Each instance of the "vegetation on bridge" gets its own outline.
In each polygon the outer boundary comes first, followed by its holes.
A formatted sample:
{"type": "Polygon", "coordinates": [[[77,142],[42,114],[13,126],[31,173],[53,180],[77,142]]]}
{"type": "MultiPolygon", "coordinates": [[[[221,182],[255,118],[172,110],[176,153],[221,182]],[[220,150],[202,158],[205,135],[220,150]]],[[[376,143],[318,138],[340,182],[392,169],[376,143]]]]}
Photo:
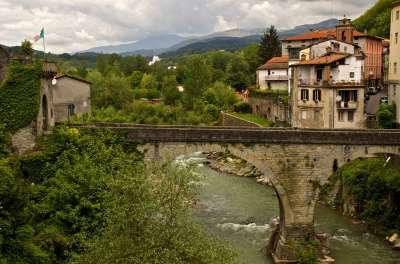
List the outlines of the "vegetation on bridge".
{"type": "Polygon", "coordinates": [[[14,132],[30,124],[32,121],[36,119],[38,113],[40,102],[40,83],[41,65],[40,63],[32,64],[23,64],[17,61],[12,61],[8,67],[7,75],[4,81],[0,86],[0,119],[8,132],[14,132]]]}

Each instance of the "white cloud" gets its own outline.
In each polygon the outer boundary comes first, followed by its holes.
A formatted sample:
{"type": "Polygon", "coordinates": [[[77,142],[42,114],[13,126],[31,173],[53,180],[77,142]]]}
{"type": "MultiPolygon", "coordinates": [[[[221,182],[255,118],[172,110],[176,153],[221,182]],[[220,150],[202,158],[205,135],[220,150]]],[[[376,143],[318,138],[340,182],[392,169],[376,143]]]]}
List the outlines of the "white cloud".
{"type": "MultiPolygon", "coordinates": [[[[133,41],[140,39],[147,35],[161,33],[174,33],[184,35],[192,35],[210,33],[215,30],[224,30],[235,27],[254,28],[265,27],[273,24],[280,28],[288,28],[301,24],[318,22],[324,19],[341,16],[345,13],[349,16],[356,16],[362,12],[375,1],[371,0],[245,0],[240,2],[235,0],[109,0],[0,0],[0,43],[7,45],[18,45],[23,39],[32,37],[45,27],[48,50],[56,53],[65,52],[73,52],[86,49],[95,46],[133,41]]],[[[41,48],[39,43],[36,48],[41,48]]]]}

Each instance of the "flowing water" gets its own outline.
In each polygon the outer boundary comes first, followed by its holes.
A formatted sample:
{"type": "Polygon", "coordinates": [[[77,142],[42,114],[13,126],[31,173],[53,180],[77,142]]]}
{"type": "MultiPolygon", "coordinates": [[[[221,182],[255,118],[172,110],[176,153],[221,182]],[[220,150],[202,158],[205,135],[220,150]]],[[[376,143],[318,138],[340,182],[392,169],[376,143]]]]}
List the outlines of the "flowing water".
{"type": "MultiPolygon", "coordinates": [[[[230,242],[237,252],[242,263],[261,264],[269,264],[273,262],[265,256],[264,248],[273,229],[269,226],[270,220],[279,215],[279,210],[277,197],[272,189],[256,183],[255,179],[242,178],[217,172],[205,167],[200,166],[197,170],[201,178],[201,185],[198,196],[199,202],[193,212],[194,217],[211,233],[230,242]]],[[[329,242],[333,256],[338,264],[400,264],[400,253],[392,251],[382,238],[372,235],[361,225],[353,224],[352,220],[329,208],[318,206],[316,213],[316,228],[318,232],[328,233],[330,237],[329,242]]]]}

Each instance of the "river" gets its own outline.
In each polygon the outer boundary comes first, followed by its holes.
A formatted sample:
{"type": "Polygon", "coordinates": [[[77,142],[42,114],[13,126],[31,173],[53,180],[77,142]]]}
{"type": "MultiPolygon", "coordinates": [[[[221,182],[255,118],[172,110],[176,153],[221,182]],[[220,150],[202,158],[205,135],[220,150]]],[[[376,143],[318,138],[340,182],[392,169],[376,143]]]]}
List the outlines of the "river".
{"type": "MultiPolygon", "coordinates": [[[[199,166],[196,170],[200,176],[201,182],[198,195],[199,203],[193,211],[194,218],[203,225],[207,231],[229,242],[237,252],[242,263],[261,264],[269,264],[273,263],[265,255],[263,250],[273,230],[269,226],[270,220],[279,215],[278,201],[273,189],[259,184],[254,179],[238,177],[217,172],[207,167],[199,166]]],[[[316,228],[318,232],[329,234],[329,244],[333,256],[338,264],[400,264],[400,253],[392,251],[383,239],[369,233],[363,225],[354,225],[352,219],[345,217],[336,211],[319,205],[316,210],[316,228]]]]}

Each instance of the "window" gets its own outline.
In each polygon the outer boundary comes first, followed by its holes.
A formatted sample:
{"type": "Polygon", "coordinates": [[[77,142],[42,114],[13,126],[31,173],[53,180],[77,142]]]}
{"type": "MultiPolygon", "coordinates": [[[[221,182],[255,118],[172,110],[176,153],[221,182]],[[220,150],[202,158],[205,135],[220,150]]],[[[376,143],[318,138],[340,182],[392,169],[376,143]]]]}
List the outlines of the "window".
{"type": "Polygon", "coordinates": [[[346,102],[357,102],[358,100],[358,91],[354,90],[340,90],[339,93],[339,95],[341,99],[341,101],[346,102]]]}
{"type": "Polygon", "coordinates": [[[270,89],[272,88],[271,83],[272,82],[267,82],[267,86],[269,90],[270,89]]]}
{"type": "Polygon", "coordinates": [[[353,122],[354,120],[354,112],[350,111],[349,113],[348,111],[348,120],[349,122],[353,122]]]}
{"type": "Polygon", "coordinates": [[[315,112],[314,110],[314,121],[319,121],[320,119],[320,111],[316,110],[315,112]]]}
{"type": "Polygon", "coordinates": [[[355,73],[354,72],[350,72],[350,78],[354,79],[355,77],[355,73]]]}
{"type": "Polygon", "coordinates": [[[396,90],[397,86],[395,85],[393,85],[393,96],[396,96],[396,90]]]}
{"type": "Polygon", "coordinates": [[[395,39],[394,37],[395,43],[396,44],[398,44],[398,33],[395,33],[395,39]]]}
{"type": "Polygon", "coordinates": [[[396,62],[394,63],[393,64],[393,74],[397,74],[397,62],[396,62]]]}
{"type": "Polygon", "coordinates": [[[271,75],[271,70],[268,70],[268,75],[271,75]]]}
{"type": "Polygon", "coordinates": [[[307,111],[302,111],[301,114],[301,118],[302,120],[306,120],[307,118],[307,111]]]}
{"type": "Polygon", "coordinates": [[[347,46],[344,47],[344,52],[347,53],[347,46]]]}
{"type": "Polygon", "coordinates": [[[301,48],[292,48],[290,49],[289,50],[289,59],[294,59],[299,60],[299,59],[301,48]]]}
{"type": "Polygon", "coordinates": [[[301,100],[306,101],[310,100],[309,99],[309,90],[307,89],[301,89],[301,100]]]}
{"type": "Polygon", "coordinates": [[[400,16],[400,11],[396,11],[396,20],[399,20],[400,16]]]}
{"type": "Polygon", "coordinates": [[[73,104],[69,104],[68,107],[68,117],[74,116],[75,114],[75,105],[73,104]]]}
{"type": "Polygon", "coordinates": [[[313,100],[319,102],[321,101],[321,90],[317,89],[313,91],[313,100]]]}
{"type": "Polygon", "coordinates": [[[344,112],[340,111],[339,113],[338,111],[338,120],[341,122],[345,121],[344,120],[344,112]]]}

